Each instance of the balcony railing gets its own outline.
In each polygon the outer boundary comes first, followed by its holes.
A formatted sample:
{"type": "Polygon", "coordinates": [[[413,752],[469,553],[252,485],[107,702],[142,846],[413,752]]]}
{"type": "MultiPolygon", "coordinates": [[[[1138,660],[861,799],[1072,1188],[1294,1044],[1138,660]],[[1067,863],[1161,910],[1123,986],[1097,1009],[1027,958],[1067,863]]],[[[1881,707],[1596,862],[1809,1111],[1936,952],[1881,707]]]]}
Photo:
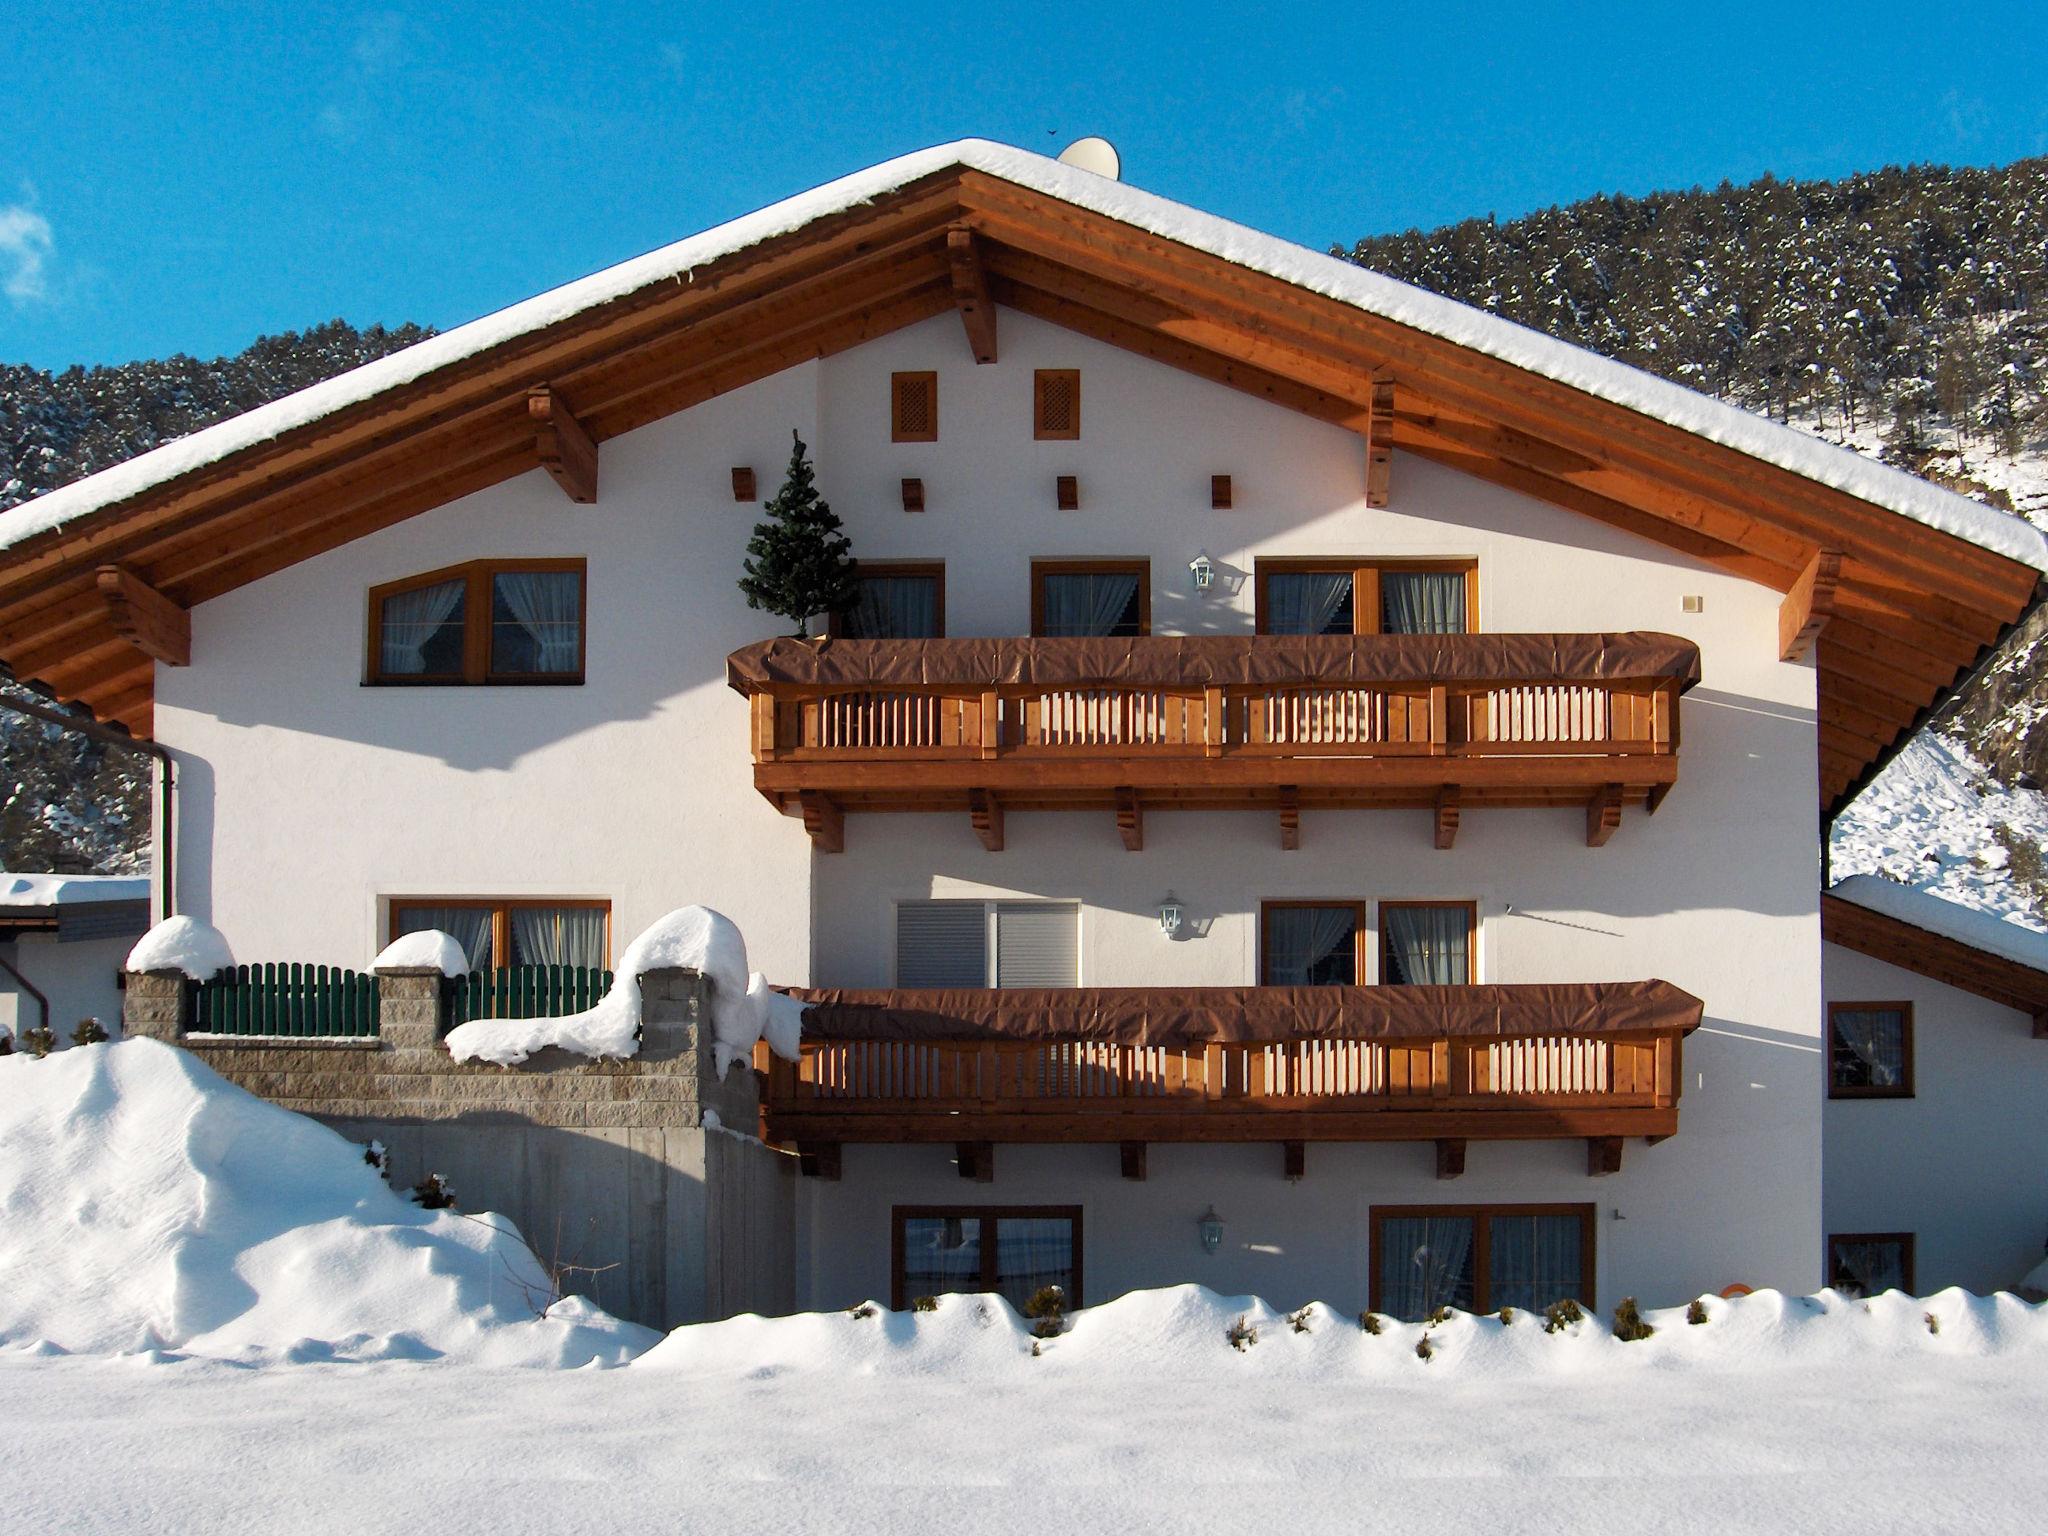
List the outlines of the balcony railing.
{"type": "Polygon", "coordinates": [[[1676,1132],[1684,1035],[1700,1021],[1700,1001],[1660,981],[1614,985],[959,992],[811,993],[800,1062],[758,1054],[767,1137],[809,1148],[852,1142],[1286,1142],[1586,1138],[1612,1159],[1618,1137],[1664,1138],[1676,1132]],[[1263,1037],[1294,1029],[1292,1038],[1192,1038],[1218,1030],[1263,1037]]]}
{"type": "Polygon", "coordinates": [[[1435,806],[1440,840],[1455,833],[1457,805],[1590,805],[1589,832],[1602,842],[1625,804],[1657,805],[1676,779],[1679,695],[1698,677],[1697,648],[1667,635],[1564,636],[1201,637],[1105,640],[771,642],[733,654],[728,680],[751,699],[757,788],[829,841],[844,810],[966,809],[1000,843],[999,811],[1113,805],[1132,822],[1149,805],[1318,807],[1435,806]]]}

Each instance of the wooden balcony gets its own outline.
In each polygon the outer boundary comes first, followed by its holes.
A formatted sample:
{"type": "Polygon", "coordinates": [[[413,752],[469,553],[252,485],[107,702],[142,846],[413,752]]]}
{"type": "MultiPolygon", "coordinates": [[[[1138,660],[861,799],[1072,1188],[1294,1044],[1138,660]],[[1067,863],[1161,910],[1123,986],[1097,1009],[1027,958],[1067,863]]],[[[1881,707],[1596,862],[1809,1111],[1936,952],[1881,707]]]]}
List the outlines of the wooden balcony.
{"type": "Polygon", "coordinates": [[[1585,1138],[1591,1172],[1617,1170],[1623,1137],[1660,1140],[1677,1132],[1683,1038],[1701,1019],[1701,1002],[1662,981],[1610,985],[811,993],[799,1063],[760,1052],[764,1138],[802,1151],[815,1171],[831,1171],[843,1143],[953,1143],[962,1148],[963,1171],[986,1168],[994,1143],[1121,1143],[1129,1151],[1153,1142],[1276,1142],[1300,1145],[1312,1141],[1435,1141],[1442,1177],[1461,1172],[1466,1141],[1585,1138]],[[1201,1038],[1221,1031],[1252,1038],[1201,1038]]]}
{"type": "Polygon", "coordinates": [[[733,653],[727,680],[751,699],[756,788],[787,814],[800,814],[821,850],[837,851],[847,811],[966,812],[987,847],[1000,849],[1006,810],[1112,809],[1127,848],[1139,849],[1149,808],[1270,808],[1279,814],[1283,846],[1296,847],[1301,809],[1407,807],[1432,811],[1437,846],[1450,847],[1465,807],[1585,806],[1588,844],[1605,843],[1628,805],[1654,811],[1677,779],[1680,695],[1698,679],[1697,647],[1669,635],[1222,636],[1065,640],[772,641],[733,653]]]}

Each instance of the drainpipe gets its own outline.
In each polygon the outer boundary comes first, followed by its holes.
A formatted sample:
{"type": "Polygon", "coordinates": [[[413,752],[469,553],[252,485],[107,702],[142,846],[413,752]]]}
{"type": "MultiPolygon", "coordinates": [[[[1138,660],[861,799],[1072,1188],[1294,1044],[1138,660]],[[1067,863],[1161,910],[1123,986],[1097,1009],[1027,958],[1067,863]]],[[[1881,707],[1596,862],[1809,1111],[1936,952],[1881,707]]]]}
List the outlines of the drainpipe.
{"type": "Polygon", "coordinates": [[[0,694],[0,707],[72,731],[117,749],[149,756],[160,765],[155,823],[160,849],[160,877],[158,881],[157,921],[165,920],[176,913],[175,884],[175,762],[170,752],[155,741],[136,737],[124,730],[43,701],[0,694]]]}
{"type": "Polygon", "coordinates": [[[37,988],[7,959],[0,957],[0,970],[4,970],[12,978],[22,991],[34,1000],[39,1010],[39,1025],[45,1030],[49,1029],[50,1011],[47,996],[37,988]]]}

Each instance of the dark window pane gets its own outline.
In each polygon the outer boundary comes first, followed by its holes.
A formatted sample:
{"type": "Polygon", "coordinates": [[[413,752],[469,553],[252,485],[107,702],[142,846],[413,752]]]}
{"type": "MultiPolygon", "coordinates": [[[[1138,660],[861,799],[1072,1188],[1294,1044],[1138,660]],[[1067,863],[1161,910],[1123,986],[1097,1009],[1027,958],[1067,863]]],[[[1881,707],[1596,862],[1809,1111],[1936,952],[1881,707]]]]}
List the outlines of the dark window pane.
{"type": "Polygon", "coordinates": [[[1422,1321],[1440,1305],[1470,1310],[1473,1304],[1474,1222],[1470,1216],[1409,1216],[1385,1218],[1380,1225],[1381,1250],[1376,1261],[1379,1265],[1381,1310],[1404,1321],[1422,1321]]]}
{"type": "Polygon", "coordinates": [[[1905,1242],[1897,1238],[1851,1238],[1836,1238],[1830,1242],[1830,1286],[1863,1296],[1873,1296],[1891,1289],[1908,1289],[1910,1278],[1907,1271],[1905,1242]]]}
{"type": "Polygon", "coordinates": [[[512,907],[507,915],[513,953],[512,964],[604,969],[606,964],[606,911],[597,907],[512,907]]]}
{"type": "Polygon", "coordinates": [[[1350,571],[1334,572],[1275,572],[1267,577],[1265,627],[1271,634],[1350,634],[1354,627],[1354,577],[1350,571]]]}
{"type": "Polygon", "coordinates": [[[982,1221],[974,1217],[905,1217],[904,1222],[904,1301],[925,1295],[979,1292],[982,1288],[982,1221]]]}
{"type": "Polygon", "coordinates": [[[1489,1218],[1489,1307],[1510,1307],[1535,1313],[1562,1299],[1578,1299],[1583,1286],[1583,1223],[1577,1215],[1495,1215],[1489,1218]]]}
{"type": "Polygon", "coordinates": [[[843,615],[843,628],[848,638],[869,639],[895,638],[904,639],[933,638],[939,634],[938,580],[931,575],[891,575],[859,577],[857,603],[843,615]]]}
{"type": "Polygon", "coordinates": [[[1381,631],[1390,634],[1460,634],[1466,631],[1467,602],[1464,572],[1389,572],[1383,573],[1381,581],[1381,631]]]}
{"type": "Polygon", "coordinates": [[[1900,1089],[1905,1084],[1906,1058],[1904,1013],[1897,1009],[1837,1007],[1830,1010],[1831,1050],[1831,1085],[1837,1089],[1900,1089]]]}
{"type": "Polygon", "coordinates": [[[461,578],[391,594],[381,600],[379,615],[379,676],[460,677],[463,671],[466,583],[461,578]]]}
{"type": "Polygon", "coordinates": [[[1060,1286],[1072,1306],[1079,1304],[1073,1273],[1073,1221],[1065,1217],[1004,1218],[996,1220],[997,1248],[997,1290],[1020,1310],[1033,1294],[1045,1286],[1060,1286]]]}
{"type": "Polygon", "coordinates": [[[394,913],[394,927],[398,936],[432,929],[449,934],[463,947],[470,970],[491,969],[495,962],[493,951],[493,908],[488,906],[400,906],[394,913]]]}
{"type": "Polygon", "coordinates": [[[1050,637],[1107,636],[1112,637],[1138,636],[1141,632],[1140,576],[1134,572],[1055,572],[1042,575],[1043,632],[1050,637]]]}
{"type": "Polygon", "coordinates": [[[1272,907],[1265,913],[1265,948],[1262,980],[1267,986],[1352,985],[1357,981],[1356,908],[1333,906],[1272,907]]]}
{"type": "Polygon", "coordinates": [[[1384,907],[1379,911],[1383,934],[1383,984],[1464,985],[1470,981],[1470,909],[1461,905],[1384,907]]]}
{"type": "Polygon", "coordinates": [[[579,672],[581,655],[581,576],[575,572],[508,572],[494,576],[490,669],[493,676],[564,676],[579,672]]]}

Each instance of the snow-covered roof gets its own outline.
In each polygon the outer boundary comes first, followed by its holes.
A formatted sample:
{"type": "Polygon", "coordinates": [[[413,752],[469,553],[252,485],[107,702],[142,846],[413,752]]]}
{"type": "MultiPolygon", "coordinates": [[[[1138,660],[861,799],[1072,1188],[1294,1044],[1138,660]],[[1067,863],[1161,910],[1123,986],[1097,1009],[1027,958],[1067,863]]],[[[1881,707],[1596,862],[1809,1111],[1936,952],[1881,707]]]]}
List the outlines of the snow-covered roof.
{"type": "Polygon", "coordinates": [[[537,296],[60,488],[0,517],[0,549],[74,521],[443,368],[663,281],[687,282],[696,269],[955,167],[971,169],[1117,220],[1565,384],[2041,570],[2048,570],[2048,535],[2027,522],[1845,449],[1508,321],[1352,264],[1034,153],[970,138],[898,157],[537,296]]]}
{"type": "Polygon", "coordinates": [[[0,909],[50,909],[58,906],[148,900],[151,894],[149,877],[0,872],[0,909]]]}
{"type": "Polygon", "coordinates": [[[1828,894],[1898,921],[2041,972],[2048,973],[2048,934],[1876,875],[1854,875],[1830,887],[1828,894]]]}

